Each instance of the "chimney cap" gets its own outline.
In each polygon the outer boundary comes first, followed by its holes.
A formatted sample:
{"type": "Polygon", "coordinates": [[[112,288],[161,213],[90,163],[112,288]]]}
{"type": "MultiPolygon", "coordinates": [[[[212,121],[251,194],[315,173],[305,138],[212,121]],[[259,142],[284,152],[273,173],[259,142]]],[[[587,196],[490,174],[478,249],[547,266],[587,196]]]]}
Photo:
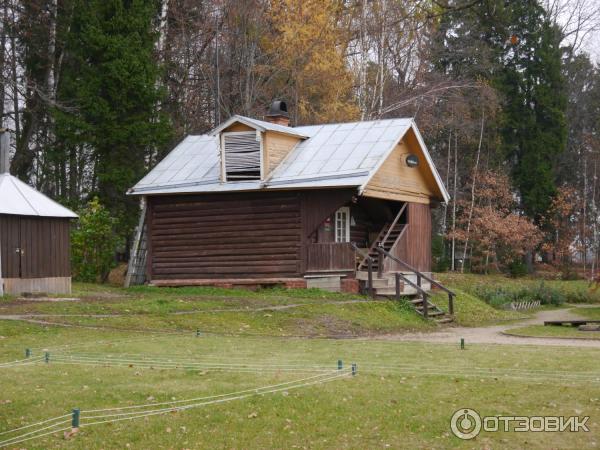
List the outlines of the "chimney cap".
{"type": "Polygon", "coordinates": [[[282,116],[288,118],[289,116],[286,102],[281,100],[274,100],[271,104],[268,112],[265,117],[273,117],[282,116]]]}

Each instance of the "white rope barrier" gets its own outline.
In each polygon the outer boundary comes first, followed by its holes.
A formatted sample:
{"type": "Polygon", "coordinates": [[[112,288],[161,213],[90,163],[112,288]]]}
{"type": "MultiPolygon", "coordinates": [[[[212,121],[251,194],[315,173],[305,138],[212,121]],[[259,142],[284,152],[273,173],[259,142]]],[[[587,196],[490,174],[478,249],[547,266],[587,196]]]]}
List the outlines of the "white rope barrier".
{"type": "Polygon", "coordinates": [[[0,363],[0,368],[8,367],[12,367],[18,365],[22,365],[32,363],[42,359],[44,358],[40,356],[38,357],[34,357],[18,360],[2,363],[0,363]]]}
{"type": "Polygon", "coordinates": [[[105,361],[126,363],[135,364],[146,364],[185,365],[189,366],[196,365],[209,365],[212,367],[221,367],[225,368],[229,367],[260,368],[268,367],[273,369],[280,368],[283,370],[296,370],[299,368],[310,368],[326,370],[330,370],[332,366],[297,364],[284,364],[262,363],[253,362],[251,363],[225,363],[209,361],[195,360],[160,359],[138,358],[124,359],[111,356],[81,356],[78,354],[54,354],[53,359],[59,358],[64,359],[88,361],[105,361]]]}
{"type": "Polygon", "coordinates": [[[36,426],[45,424],[49,422],[66,418],[72,416],[69,414],[65,414],[65,415],[52,418],[44,420],[43,421],[32,424],[26,425],[21,427],[6,431],[0,432],[0,436],[1,435],[12,433],[18,431],[36,426]]]}
{"type": "Polygon", "coordinates": [[[256,393],[252,393],[230,397],[223,398],[210,401],[170,408],[166,408],[150,411],[140,412],[136,415],[132,415],[127,417],[119,417],[115,419],[106,420],[88,423],[82,423],[81,426],[88,426],[105,423],[127,420],[131,420],[143,417],[187,410],[193,408],[207,405],[227,402],[246,398],[258,395],[262,395],[291,390],[318,384],[321,384],[342,378],[351,376],[351,372],[346,372],[346,373],[319,380],[318,380],[297,385],[292,385],[280,388],[263,391],[256,393]]]}
{"type": "MultiPolygon", "coordinates": [[[[230,393],[195,398],[189,399],[143,404],[144,405],[134,405],[122,407],[109,408],[89,410],[82,410],[81,412],[82,416],[87,413],[91,413],[111,411],[119,411],[129,409],[157,406],[161,406],[169,404],[177,404],[195,401],[205,400],[235,395],[243,394],[269,388],[273,388],[285,386],[292,384],[320,378],[330,374],[319,374],[313,376],[272,385],[264,387],[254,388],[247,389],[230,393]]],[[[337,371],[331,373],[337,373],[337,371]]]]}
{"type": "Polygon", "coordinates": [[[0,442],[0,447],[4,447],[6,446],[13,445],[26,441],[57,433],[66,431],[71,430],[71,427],[67,427],[69,428],[64,428],[48,432],[38,435],[23,438],[23,436],[19,436],[18,438],[14,438],[19,440],[12,440],[11,442],[5,441],[7,442],[0,442]],[[23,439],[17,439],[21,437],[23,439]]]}
{"type": "MultiPolygon", "coordinates": [[[[152,406],[169,405],[179,405],[159,409],[100,415],[81,418],[80,427],[134,419],[178,411],[183,411],[193,408],[232,401],[255,396],[296,389],[313,385],[327,383],[345,377],[351,376],[352,372],[348,369],[344,371],[340,370],[286,382],[224,394],[176,401],[139,405],[117,408],[111,408],[82,411],[88,414],[93,412],[116,411],[132,408],[147,408],[152,406]],[[84,420],[110,418],[110,419],[84,423],[84,420]],[[180,403],[196,402],[199,400],[209,400],[185,405],[180,403]]],[[[72,420],[64,420],[52,424],[0,442],[0,447],[12,445],[33,439],[72,429],[70,428],[53,429],[72,420]],[[47,430],[52,430],[45,433],[40,433],[47,430]]],[[[6,431],[0,434],[12,433],[62,419],[71,415],[65,415],[6,431]]]]}
{"type": "MultiPolygon", "coordinates": [[[[15,443],[16,442],[11,442],[15,439],[19,439],[28,436],[53,428],[57,426],[66,424],[71,422],[71,420],[67,420],[65,421],[57,422],[57,423],[47,426],[37,430],[32,431],[16,437],[8,439],[4,441],[0,442],[0,446],[11,445],[15,443]]],[[[50,433],[54,433],[57,431],[55,430],[50,433]]]]}
{"type": "Polygon", "coordinates": [[[287,369],[263,367],[250,368],[236,367],[223,367],[207,365],[185,365],[181,364],[177,365],[155,364],[145,364],[139,363],[135,364],[123,362],[114,362],[103,360],[94,361],[69,359],[52,359],[50,362],[58,364],[81,365],[97,366],[116,367],[131,367],[166,370],[214,370],[234,372],[262,373],[267,372],[281,373],[282,372],[310,372],[331,370],[331,368],[323,369],[287,369]]]}

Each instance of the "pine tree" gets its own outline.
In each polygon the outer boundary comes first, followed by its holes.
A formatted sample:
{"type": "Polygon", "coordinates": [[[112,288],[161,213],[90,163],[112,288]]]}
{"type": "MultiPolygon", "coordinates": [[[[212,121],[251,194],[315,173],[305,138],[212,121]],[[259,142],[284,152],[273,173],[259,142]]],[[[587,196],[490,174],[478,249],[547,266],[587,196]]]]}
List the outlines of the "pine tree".
{"type": "Polygon", "coordinates": [[[57,143],[55,150],[61,157],[69,159],[71,167],[91,165],[94,169],[91,173],[83,172],[78,176],[87,178],[95,192],[88,192],[90,196],[95,194],[117,220],[119,233],[126,236],[137,220],[137,199],[126,197],[126,191],[145,173],[148,159],[169,140],[170,126],[157,109],[162,93],[157,84],[160,73],[154,57],[154,47],[157,36],[153,27],[153,20],[157,16],[158,2],[138,0],[75,0],[71,28],[68,36],[65,65],[61,78],[57,95],[68,108],[55,111],[57,143]]]}

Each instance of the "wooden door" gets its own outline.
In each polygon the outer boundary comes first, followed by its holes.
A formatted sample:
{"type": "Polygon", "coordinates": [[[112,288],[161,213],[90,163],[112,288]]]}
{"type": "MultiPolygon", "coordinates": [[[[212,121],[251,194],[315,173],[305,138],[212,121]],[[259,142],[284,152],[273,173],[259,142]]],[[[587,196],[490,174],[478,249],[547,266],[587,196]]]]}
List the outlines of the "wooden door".
{"type": "Polygon", "coordinates": [[[21,278],[21,273],[20,237],[20,220],[18,216],[13,216],[5,215],[0,217],[0,244],[1,272],[2,278],[21,278]]]}

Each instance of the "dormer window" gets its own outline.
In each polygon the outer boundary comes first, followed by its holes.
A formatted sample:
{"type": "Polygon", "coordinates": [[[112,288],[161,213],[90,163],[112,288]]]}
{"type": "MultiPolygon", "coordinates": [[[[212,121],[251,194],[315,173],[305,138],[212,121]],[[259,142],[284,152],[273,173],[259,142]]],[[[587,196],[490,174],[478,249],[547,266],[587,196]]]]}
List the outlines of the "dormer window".
{"type": "Polygon", "coordinates": [[[223,169],[224,181],[257,180],[261,180],[261,135],[259,131],[236,131],[234,132],[222,132],[221,144],[223,155],[222,161],[223,169]]]}

